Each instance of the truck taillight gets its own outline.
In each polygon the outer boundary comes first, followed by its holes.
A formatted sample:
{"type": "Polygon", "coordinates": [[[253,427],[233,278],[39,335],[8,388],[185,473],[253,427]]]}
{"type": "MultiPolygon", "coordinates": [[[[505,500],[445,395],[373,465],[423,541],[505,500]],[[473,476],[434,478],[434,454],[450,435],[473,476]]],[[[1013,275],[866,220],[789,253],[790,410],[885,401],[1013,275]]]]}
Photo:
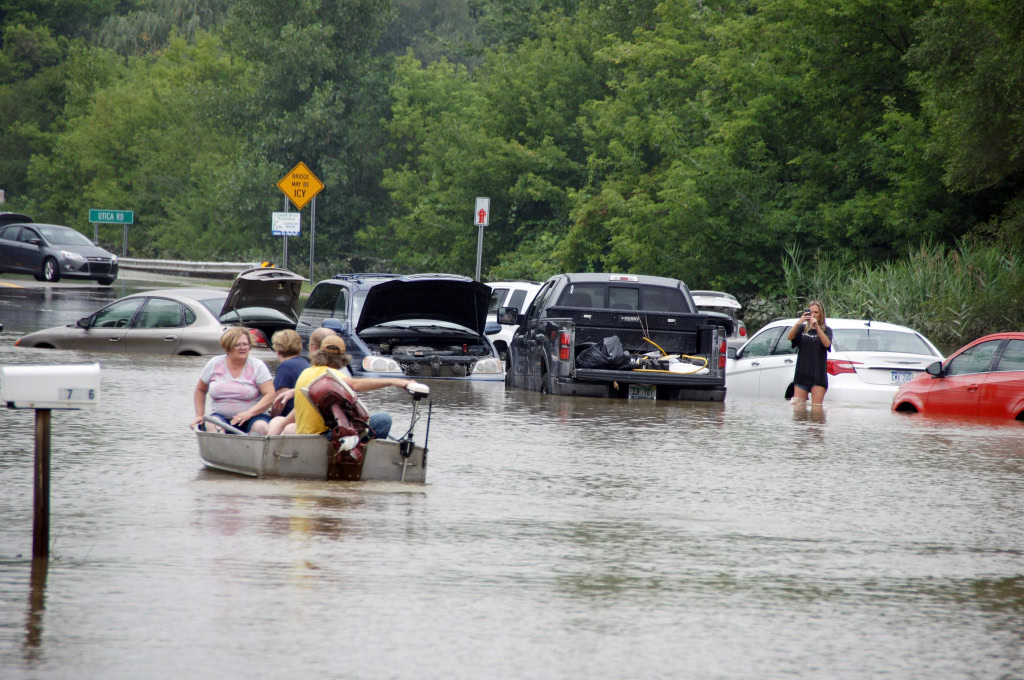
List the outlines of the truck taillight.
{"type": "Polygon", "coordinates": [[[727,344],[725,340],[721,340],[719,350],[718,366],[720,369],[724,369],[726,365],[727,349],[727,344]]]}
{"type": "Polygon", "coordinates": [[[846,360],[837,359],[833,360],[827,360],[826,368],[829,375],[837,375],[847,373],[855,373],[856,371],[855,366],[863,365],[859,362],[846,360]]]}
{"type": "Polygon", "coordinates": [[[745,326],[741,326],[739,330],[739,334],[742,338],[746,336],[746,330],[745,326]]]}
{"type": "Polygon", "coordinates": [[[559,360],[568,360],[570,351],[570,334],[567,332],[561,332],[559,340],[559,360]]]}

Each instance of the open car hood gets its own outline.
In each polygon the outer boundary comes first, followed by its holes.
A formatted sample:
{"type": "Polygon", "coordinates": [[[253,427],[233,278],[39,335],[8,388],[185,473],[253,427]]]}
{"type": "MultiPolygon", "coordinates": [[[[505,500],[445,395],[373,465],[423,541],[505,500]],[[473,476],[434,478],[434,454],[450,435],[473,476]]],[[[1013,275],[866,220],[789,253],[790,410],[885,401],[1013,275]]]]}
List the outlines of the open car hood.
{"type": "Polygon", "coordinates": [[[229,312],[250,307],[267,307],[278,311],[297,323],[298,319],[297,308],[303,283],[306,279],[288,270],[273,268],[255,268],[240,273],[234,281],[222,308],[221,316],[229,312]]]}
{"type": "Polygon", "coordinates": [[[417,319],[425,319],[449,322],[461,325],[483,336],[491,292],[488,286],[467,277],[445,274],[421,274],[405,276],[378,284],[369,289],[356,328],[357,333],[367,328],[387,322],[417,319]]]}

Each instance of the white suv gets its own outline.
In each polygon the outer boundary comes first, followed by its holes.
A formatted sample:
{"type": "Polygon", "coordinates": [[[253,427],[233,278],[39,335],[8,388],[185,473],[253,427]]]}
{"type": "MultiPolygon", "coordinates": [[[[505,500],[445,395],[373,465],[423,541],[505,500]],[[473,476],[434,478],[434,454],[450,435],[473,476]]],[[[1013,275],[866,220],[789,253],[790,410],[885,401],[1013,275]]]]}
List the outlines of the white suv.
{"type": "MultiPolygon", "coordinates": [[[[518,309],[520,314],[524,314],[541,286],[537,281],[513,281],[491,282],[485,284],[492,289],[492,295],[489,304],[487,322],[497,322],[496,312],[499,307],[514,307],[518,309]]],[[[503,323],[501,332],[489,336],[503,361],[507,361],[509,344],[517,326],[503,323]]]]}

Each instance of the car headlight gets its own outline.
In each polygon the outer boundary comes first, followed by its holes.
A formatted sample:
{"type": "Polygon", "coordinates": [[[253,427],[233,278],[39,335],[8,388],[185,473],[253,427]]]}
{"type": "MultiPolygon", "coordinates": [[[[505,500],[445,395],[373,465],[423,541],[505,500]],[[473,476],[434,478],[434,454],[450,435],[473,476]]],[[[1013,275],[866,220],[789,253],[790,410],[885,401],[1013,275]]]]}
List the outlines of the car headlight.
{"type": "Polygon", "coordinates": [[[111,260],[111,264],[115,266],[118,262],[118,257],[116,254],[112,254],[111,260]]]}
{"type": "Polygon", "coordinates": [[[402,373],[401,367],[397,361],[386,357],[378,356],[365,356],[362,361],[362,369],[369,372],[394,373],[402,373]]]}
{"type": "Polygon", "coordinates": [[[482,374],[499,374],[503,372],[503,368],[501,362],[496,358],[487,358],[479,360],[475,364],[473,370],[473,375],[482,374]]]}
{"type": "Polygon", "coordinates": [[[76,252],[70,251],[61,250],[61,255],[65,258],[72,260],[79,261],[85,261],[86,259],[84,256],[76,252]]]}

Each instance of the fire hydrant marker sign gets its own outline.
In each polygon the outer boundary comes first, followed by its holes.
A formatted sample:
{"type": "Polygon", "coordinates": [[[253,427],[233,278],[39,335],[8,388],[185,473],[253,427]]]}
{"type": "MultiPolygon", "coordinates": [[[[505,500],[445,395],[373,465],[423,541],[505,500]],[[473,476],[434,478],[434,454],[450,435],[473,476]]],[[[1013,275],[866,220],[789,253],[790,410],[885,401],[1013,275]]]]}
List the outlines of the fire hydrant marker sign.
{"type": "Polygon", "coordinates": [[[299,162],[296,166],[277,183],[278,188],[283,192],[296,207],[300,210],[317,194],[323,189],[324,185],[303,162],[299,162]]]}

